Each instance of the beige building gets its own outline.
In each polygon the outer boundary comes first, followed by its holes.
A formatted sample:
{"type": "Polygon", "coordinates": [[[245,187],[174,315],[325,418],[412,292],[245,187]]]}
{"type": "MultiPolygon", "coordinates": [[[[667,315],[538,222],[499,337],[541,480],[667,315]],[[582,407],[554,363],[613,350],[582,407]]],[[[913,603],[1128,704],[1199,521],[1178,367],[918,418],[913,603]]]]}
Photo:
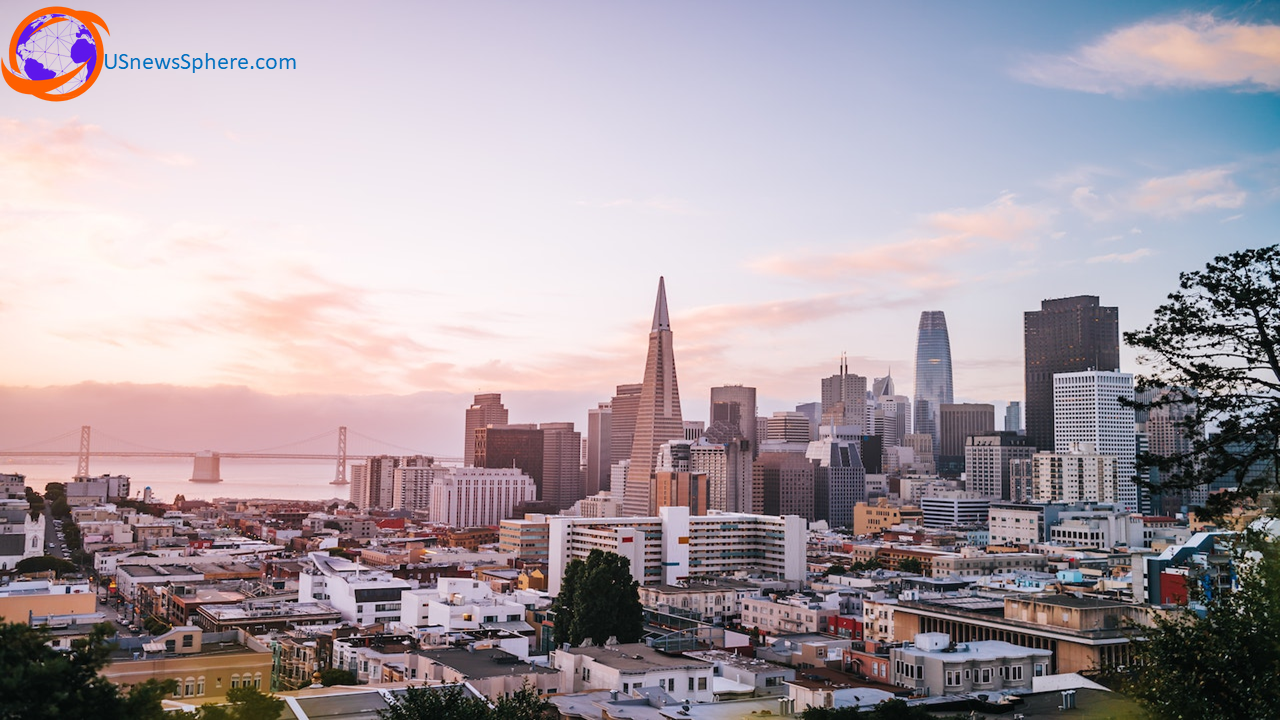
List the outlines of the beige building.
{"type": "Polygon", "coordinates": [[[521,519],[510,519],[502,520],[499,526],[499,552],[514,554],[517,559],[523,561],[548,562],[550,532],[546,514],[528,513],[521,519]]]}
{"type": "Polygon", "coordinates": [[[32,616],[67,615],[80,615],[96,612],[96,596],[87,581],[69,582],[54,580],[17,580],[0,589],[0,619],[10,622],[27,623],[32,616]]]}
{"type": "Polygon", "coordinates": [[[1149,624],[1148,612],[1140,606],[1097,598],[1066,595],[1037,595],[1028,597],[1004,597],[1002,614],[992,614],[986,605],[999,607],[1000,599],[977,597],[908,600],[900,599],[894,610],[894,640],[910,640],[920,633],[946,633],[957,643],[996,640],[1030,648],[1047,649],[1053,653],[1047,674],[1082,672],[1113,664],[1125,664],[1130,657],[1127,623],[1149,624]]]}
{"type": "Polygon", "coordinates": [[[145,642],[139,648],[123,647],[114,652],[110,663],[100,674],[111,682],[128,687],[152,679],[177,681],[178,686],[172,698],[192,698],[194,703],[215,701],[225,697],[228,690],[239,687],[254,687],[266,691],[270,689],[273,657],[271,649],[243,631],[209,634],[194,626],[181,626],[145,642]]]}
{"type": "Polygon", "coordinates": [[[901,524],[920,525],[923,521],[923,513],[918,507],[908,506],[897,507],[891,506],[886,498],[879,498],[872,504],[861,502],[855,504],[854,510],[853,533],[860,535],[868,535],[877,534],[890,527],[901,524]]]}

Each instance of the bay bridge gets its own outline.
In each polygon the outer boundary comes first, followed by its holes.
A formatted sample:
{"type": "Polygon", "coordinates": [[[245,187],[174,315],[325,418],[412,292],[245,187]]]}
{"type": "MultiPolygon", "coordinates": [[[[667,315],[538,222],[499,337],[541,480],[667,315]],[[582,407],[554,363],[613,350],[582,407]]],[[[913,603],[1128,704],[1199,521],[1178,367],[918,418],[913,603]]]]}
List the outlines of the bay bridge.
{"type": "Polygon", "coordinates": [[[358,453],[348,452],[348,428],[344,426],[307,438],[271,447],[232,452],[175,450],[150,447],[115,438],[100,432],[98,437],[104,437],[115,444],[130,446],[134,449],[91,450],[91,427],[87,425],[79,429],[79,448],[74,450],[47,449],[52,445],[73,439],[78,431],[70,430],[59,435],[12,449],[0,449],[0,458],[77,458],[76,477],[89,477],[90,457],[149,458],[192,458],[194,462],[191,482],[208,483],[221,482],[220,463],[223,459],[318,461],[331,461],[335,463],[333,485],[348,485],[347,470],[349,462],[363,462],[369,458],[384,455],[426,455],[435,458],[436,462],[461,464],[464,458],[444,456],[401,446],[351,431],[350,435],[362,441],[380,446],[383,451],[358,453]],[[289,449],[331,438],[336,434],[335,452],[309,452],[289,449]]]}

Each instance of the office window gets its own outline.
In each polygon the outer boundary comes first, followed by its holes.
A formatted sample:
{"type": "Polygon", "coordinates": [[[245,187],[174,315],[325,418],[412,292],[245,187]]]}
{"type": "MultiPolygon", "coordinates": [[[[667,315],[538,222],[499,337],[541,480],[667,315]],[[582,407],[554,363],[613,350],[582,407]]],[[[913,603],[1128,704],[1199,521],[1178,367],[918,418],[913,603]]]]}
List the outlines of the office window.
{"type": "Polygon", "coordinates": [[[233,689],[239,687],[239,682],[240,676],[237,674],[233,674],[231,678],[230,687],[233,689]]]}
{"type": "Polygon", "coordinates": [[[196,684],[196,696],[203,696],[205,693],[205,676],[198,676],[196,684]]]}

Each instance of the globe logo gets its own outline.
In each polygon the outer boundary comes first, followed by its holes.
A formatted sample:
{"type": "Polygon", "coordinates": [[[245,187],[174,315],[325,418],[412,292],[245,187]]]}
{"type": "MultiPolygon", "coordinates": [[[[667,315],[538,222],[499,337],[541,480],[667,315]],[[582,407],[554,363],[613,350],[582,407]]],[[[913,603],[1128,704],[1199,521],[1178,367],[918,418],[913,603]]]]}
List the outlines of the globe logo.
{"type": "Polygon", "coordinates": [[[63,7],[49,7],[31,14],[16,28],[11,41],[7,65],[0,65],[0,72],[9,86],[16,91],[50,101],[65,101],[83,94],[95,81],[103,69],[104,51],[97,25],[108,33],[106,24],[95,14],[63,7]]]}

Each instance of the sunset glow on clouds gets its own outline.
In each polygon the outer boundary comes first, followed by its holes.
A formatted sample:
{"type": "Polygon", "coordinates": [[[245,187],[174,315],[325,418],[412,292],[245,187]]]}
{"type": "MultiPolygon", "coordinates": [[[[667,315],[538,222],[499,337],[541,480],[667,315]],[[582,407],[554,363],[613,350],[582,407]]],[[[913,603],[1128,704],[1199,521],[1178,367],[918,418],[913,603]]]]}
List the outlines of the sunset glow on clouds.
{"type": "MultiPolygon", "coordinates": [[[[967,7],[740,3],[475,7],[408,3],[379,7],[376,16],[342,6],[232,4],[182,17],[182,44],[244,55],[295,55],[300,68],[286,81],[262,76],[105,74],[89,93],[68,103],[46,103],[12,94],[0,108],[0,328],[9,351],[0,357],[0,386],[158,383],[175,388],[242,386],[265,396],[424,396],[445,419],[478,390],[522,394],[519,421],[584,420],[586,409],[640,376],[657,277],[666,275],[682,394],[689,418],[702,418],[711,384],[755,384],[765,413],[813,400],[843,351],[862,375],[894,374],[900,392],[910,392],[916,323],[922,309],[948,312],[959,400],[1001,403],[1022,397],[1022,314],[1046,298],[1091,293],[1121,308],[1122,330],[1143,325],[1183,270],[1195,269],[1218,252],[1272,243],[1280,220],[1280,30],[1263,8],[1137,5],[1074,12],[983,4],[967,7]],[[312,25],[305,33],[271,33],[305,8],[312,25]],[[354,59],[377,57],[388,72],[367,72],[354,59]],[[350,32],[366,20],[379,26],[377,34],[350,32]]],[[[164,55],[178,42],[151,4],[121,3],[108,14],[110,51],[164,55]]],[[[407,433],[453,435],[434,421],[407,433]]]]}

